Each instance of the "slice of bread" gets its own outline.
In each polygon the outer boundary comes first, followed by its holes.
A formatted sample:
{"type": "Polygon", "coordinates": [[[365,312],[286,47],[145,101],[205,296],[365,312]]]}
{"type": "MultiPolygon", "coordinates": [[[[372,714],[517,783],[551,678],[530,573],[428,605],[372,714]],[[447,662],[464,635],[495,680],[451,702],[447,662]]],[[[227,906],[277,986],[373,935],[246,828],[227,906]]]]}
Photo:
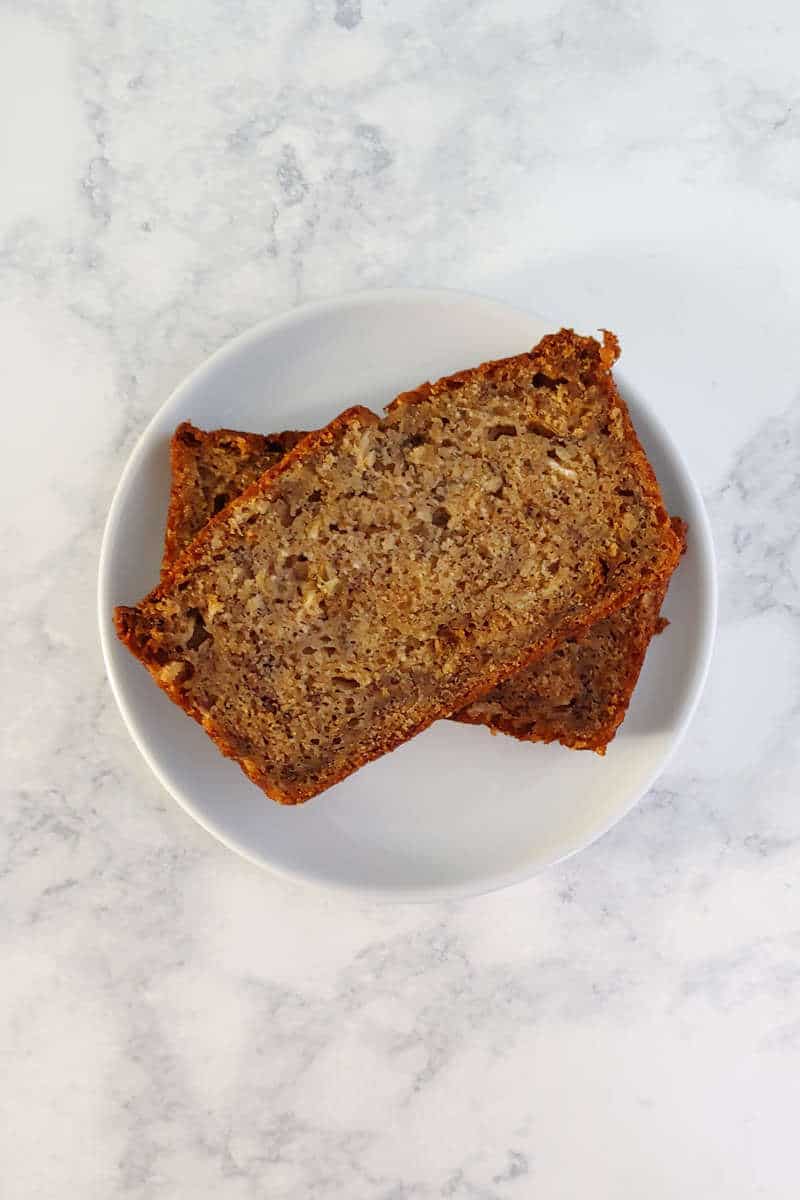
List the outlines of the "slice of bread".
{"type": "MultiPolygon", "coordinates": [[[[602,754],[622,723],[639,676],[649,642],[657,630],[666,586],[644,593],[614,615],[590,627],[580,640],[571,639],[532,666],[525,668],[450,718],[464,723],[481,724],[528,741],[558,742],[572,749],[590,749],[602,754]]],[[[169,512],[190,515],[178,525],[168,521],[164,553],[165,568],[189,545],[198,531],[219,510],[218,497],[232,499],[275,463],[278,438],[298,439],[302,434],[262,435],[224,430],[206,432],[185,422],[175,431],[172,447],[172,480],[169,512]]],[[[673,527],[680,538],[685,540],[685,524],[673,517],[673,527]]]]}
{"type": "Polygon", "coordinates": [[[349,410],[305,439],[207,524],[143,602],[115,610],[118,634],[175,702],[189,712],[268,795],[284,803],[303,802],[477,697],[644,592],[664,586],[681,553],[655,479],[610,375],[619,348],[611,333],[602,344],[564,329],[524,354],[457,374],[397,397],[382,420],[363,407],[349,410]]]}

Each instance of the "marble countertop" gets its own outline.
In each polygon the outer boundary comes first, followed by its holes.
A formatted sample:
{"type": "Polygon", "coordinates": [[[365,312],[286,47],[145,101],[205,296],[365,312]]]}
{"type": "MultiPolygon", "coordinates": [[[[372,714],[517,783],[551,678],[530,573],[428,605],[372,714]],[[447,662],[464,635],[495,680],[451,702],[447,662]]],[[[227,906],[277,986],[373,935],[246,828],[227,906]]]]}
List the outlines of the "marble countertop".
{"type": "Polygon", "coordinates": [[[376,1200],[796,1198],[800,1084],[800,85],[796,4],[586,0],[297,0],[205,0],[125,5],[116,0],[11,0],[0,9],[0,335],[4,445],[0,515],[3,804],[0,813],[0,1192],[11,1197],[376,1200]],[[458,905],[381,907],[281,883],[218,846],[163,793],[128,737],[103,675],[93,599],[101,528],[121,467],[146,421],[178,381],[219,344],[268,314],[350,288],[438,284],[497,295],[588,330],[605,325],[620,332],[624,368],[667,421],[702,486],[716,536],[721,588],[720,631],[709,683],[696,720],[667,772],[629,818],[582,855],[518,888],[458,905]]]}

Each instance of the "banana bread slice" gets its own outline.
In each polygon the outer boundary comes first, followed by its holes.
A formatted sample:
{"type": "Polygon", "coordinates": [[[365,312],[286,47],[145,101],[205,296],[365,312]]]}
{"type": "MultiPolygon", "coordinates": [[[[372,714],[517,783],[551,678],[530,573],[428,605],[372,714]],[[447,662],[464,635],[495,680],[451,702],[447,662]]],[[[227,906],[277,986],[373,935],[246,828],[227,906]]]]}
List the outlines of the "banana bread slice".
{"type": "Polygon", "coordinates": [[[655,479],[610,375],[618,341],[606,332],[602,344],[564,329],[543,339],[532,351],[457,374],[398,396],[382,419],[363,407],[351,409],[308,437],[207,524],[144,601],[115,611],[118,634],[175,702],[185,709],[270,797],[287,804],[306,800],[480,695],[670,576],[680,552],[655,479]]]}
{"type": "MultiPolygon", "coordinates": [[[[612,616],[590,627],[581,639],[570,639],[537,663],[522,670],[450,718],[464,723],[481,724],[527,741],[558,741],[571,749],[588,749],[604,754],[626,714],[651,639],[659,629],[660,611],[667,585],[641,595],[612,616]]],[[[165,567],[189,545],[198,531],[219,510],[218,498],[233,499],[276,462],[276,446],[281,438],[296,441],[302,434],[261,435],[229,430],[204,431],[184,422],[173,435],[170,511],[191,515],[178,526],[168,521],[164,552],[165,567]]],[[[672,523],[676,533],[685,543],[686,524],[674,517],[672,523]]]]}

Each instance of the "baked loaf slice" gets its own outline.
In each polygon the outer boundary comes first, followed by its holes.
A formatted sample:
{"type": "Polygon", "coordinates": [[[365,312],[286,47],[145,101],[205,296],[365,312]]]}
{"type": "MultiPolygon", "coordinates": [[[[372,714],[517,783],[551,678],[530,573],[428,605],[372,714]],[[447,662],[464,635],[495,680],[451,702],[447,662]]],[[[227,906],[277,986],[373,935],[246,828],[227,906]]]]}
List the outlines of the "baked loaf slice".
{"type": "Polygon", "coordinates": [[[205,432],[184,421],[176,430],[171,440],[171,486],[161,574],[201,530],[208,520],[279,461],[306,434],[295,432],[284,432],[265,436],[224,429],[205,432]]]}
{"type": "MultiPolygon", "coordinates": [[[[558,741],[569,748],[593,750],[602,755],[623,721],[642,668],[649,643],[667,624],[660,615],[669,580],[645,593],[603,621],[596,623],[580,638],[568,640],[544,658],[522,670],[455,714],[452,719],[471,724],[480,724],[524,740],[544,742],[558,741]]],[[[685,547],[686,524],[673,517],[673,528],[685,547]]]]}
{"type": "Polygon", "coordinates": [[[397,397],[382,420],[365,408],[349,409],[324,429],[310,435],[208,523],[145,600],[115,612],[118,634],[163,688],[268,795],[284,803],[303,802],[472,700],[670,576],[680,552],[656,482],[610,374],[619,346],[608,332],[602,344],[564,329],[524,354],[457,374],[397,397]]]}
{"type": "MultiPolygon", "coordinates": [[[[573,749],[588,749],[603,754],[624,719],[650,640],[659,629],[660,611],[667,585],[641,595],[612,616],[592,626],[580,639],[571,639],[537,663],[522,670],[451,718],[460,722],[483,725],[525,740],[549,742],[556,740],[573,749]]],[[[175,431],[172,448],[172,485],[169,511],[190,515],[178,526],[168,522],[164,554],[165,567],[187,547],[201,527],[219,510],[219,498],[232,499],[275,462],[280,437],[295,440],[302,434],[264,436],[225,430],[206,432],[185,422],[175,431]]],[[[673,529],[684,542],[685,524],[673,517],[673,529]]]]}

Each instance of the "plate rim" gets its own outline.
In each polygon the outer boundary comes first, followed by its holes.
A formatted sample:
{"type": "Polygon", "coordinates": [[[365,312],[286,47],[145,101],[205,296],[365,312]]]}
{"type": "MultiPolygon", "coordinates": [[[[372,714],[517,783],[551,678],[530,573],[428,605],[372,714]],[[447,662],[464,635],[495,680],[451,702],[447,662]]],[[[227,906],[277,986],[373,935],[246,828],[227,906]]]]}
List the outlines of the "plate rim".
{"type": "Polygon", "coordinates": [[[168,406],[178,402],[206,373],[238,354],[250,343],[316,315],[387,300],[410,301],[420,297],[475,301],[552,325],[539,311],[463,289],[439,287],[391,287],[352,290],[296,306],[255,323],[217,348],[186,375],[155,410],[131,450],[117,481],[104,524],[97,569],[97,594],[99,637],[106,675],[128,733],[160,785],[207,834],[254,865],[286,881],[380,902],[429,902],[465,899],[512,887],[562,863],[597,842],[632,811],[668,767],[683,740],[701,699],[713,656],[719,604],[718,572],[711,525],[702,495],[684,457],[657,411],[649,405],[624,371],[614,370],[622,394],[631,394],[646,410],[647,418],[667,452],[699,516],[692,525],[692,542],[698,546],[698,565],[704,605],[700,613],[698,651],[693,662],[680,722],[675,726],[668,749],[628,802],[582,841],[545,863],[531,863],[514,871],[496,872],[460,883],[392,885],[382,887],[326,877],[270,861],[212,822],[187,795],[169,784],[140,733],[113,664],[109,560],[126,488],[149,444],[151,432],[168,406]]]}

